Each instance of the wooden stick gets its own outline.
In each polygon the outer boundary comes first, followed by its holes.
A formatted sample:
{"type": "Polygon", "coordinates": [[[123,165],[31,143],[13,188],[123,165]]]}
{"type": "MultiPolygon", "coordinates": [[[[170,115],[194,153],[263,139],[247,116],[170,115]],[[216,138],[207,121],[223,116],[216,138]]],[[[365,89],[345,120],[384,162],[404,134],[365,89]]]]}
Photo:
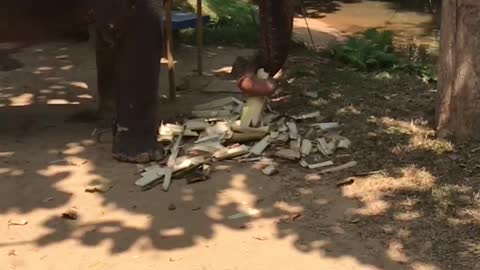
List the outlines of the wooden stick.
{"type": "Polygon", "coordinates": [[[202,57],[203,51],[203,23],[202,0],[197,0],[197,25],[196,29],[197,43],[197,65],[198,74],[201,75],[203,74],[203,61],[202,57]]]}
{"type": "Polygon", "coordinates": [[[334,167],[322,170],[321,172],[320,170],[320,174],[331,173],[336,172],[347,169],[353,167],[357,165],[357,162],[353,161],[350,161],[350,162],[334,167]]]}
{"type": "Polygon", "coordinates": [[[171,155],[168,159],[167,163],[167,167],[165,171],[164,181],[162,186],[164,190],[164,191],[168,191],[171,183],[171,178],[174,171],[175,162],[177,158],[180,149],[180,145],[183,138],[183,132],[182,132],[177,139],[172,149],[171,155]]]}
{"type": "Polygon", "coordinates": [[[175,76],[174,72],[174,68],[173,45],[174,47],[173,40],[172,17],[171,9],[172,9],[172,0],[166,0],[165,3],[166,28],[167,40],[167,58],[168,62],[169,82],[169,100],[175,100],[176,96],[175,76]]]}

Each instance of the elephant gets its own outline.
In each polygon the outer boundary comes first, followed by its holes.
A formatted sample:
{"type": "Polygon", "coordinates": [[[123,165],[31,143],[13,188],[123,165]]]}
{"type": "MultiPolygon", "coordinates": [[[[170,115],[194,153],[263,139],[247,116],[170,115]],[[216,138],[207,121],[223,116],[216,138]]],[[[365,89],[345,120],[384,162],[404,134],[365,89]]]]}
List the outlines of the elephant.
{"type": "MultiPolygon", "coordinates": [[[[56,40],[91,26],[95,30],[96,64],[97,68],[98,108],[99,115],[113,115],[113,138],[112,154],[114,159],[124,162],[143,163],[162,160],[164,155],[163,147],[157,142],[158,128],[161,116],[156,114],[159,105],[157,93],[159,82],[163,22],[162,18],[163,0],[1,0],[0,5],[0,42],[27,42],[32,43],[56,40]]],[[[290,0],[262,0],[258,2],[261,21],[260,47],[256,56],[251,62],[249,71],[239,81],[239,87],[247,95],[259,94],[257,90],[265,86],[265,82],[256,81],[253,75],[258,68],[263,68],[271,74],[275,74],[285,62],[293,23],[293,8],[290,0]]],[[[274,82],[268,82],[269,90],[275,88],[274,82]]]]}

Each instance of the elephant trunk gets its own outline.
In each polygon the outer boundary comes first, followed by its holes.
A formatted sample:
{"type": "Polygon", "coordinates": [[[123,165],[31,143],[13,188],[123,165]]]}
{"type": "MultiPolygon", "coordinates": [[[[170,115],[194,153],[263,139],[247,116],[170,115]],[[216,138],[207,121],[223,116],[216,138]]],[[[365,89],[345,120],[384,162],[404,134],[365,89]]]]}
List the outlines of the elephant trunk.
{"type": "Polygon", "coordinates": [[[262,68],[272,77],[284,66],[289,52],[289,46],[292,34],[294,13],[293,0],[258,0],[261,27],[260,32],[260,47],[252,62],[248,65],[245,76],[239,79],[238,85],[244,94],[251,96],[266,96],[271,95],[275,90],[277,85],[273,79],[265,81],[256,79],[255,73],[262,68]]]}
{"type": "Polygon", "coordinates": [[[261,25],[260,38],[261,42],[260,50],[257,59],[259,68],[264,68],[272,77],[283,67],[288,55],[290,42],[292,33],[293,23],[294,9],[292,0],[261,0],[259,3],[259,9],[261,25]]]}

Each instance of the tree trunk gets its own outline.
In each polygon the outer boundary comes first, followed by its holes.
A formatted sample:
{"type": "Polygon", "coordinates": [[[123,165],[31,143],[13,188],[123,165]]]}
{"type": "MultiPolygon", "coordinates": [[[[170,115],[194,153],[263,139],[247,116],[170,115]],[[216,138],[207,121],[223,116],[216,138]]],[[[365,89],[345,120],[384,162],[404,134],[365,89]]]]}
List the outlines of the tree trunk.
{"type": "Polygon", "coordinates": [[[438,89],[439,93],[436,115],[438,136],[442,138],[452,138],[460,141],[469,139],[480,138],[480,0],[443,0],[441,31],[441,36],[438,89]]]}

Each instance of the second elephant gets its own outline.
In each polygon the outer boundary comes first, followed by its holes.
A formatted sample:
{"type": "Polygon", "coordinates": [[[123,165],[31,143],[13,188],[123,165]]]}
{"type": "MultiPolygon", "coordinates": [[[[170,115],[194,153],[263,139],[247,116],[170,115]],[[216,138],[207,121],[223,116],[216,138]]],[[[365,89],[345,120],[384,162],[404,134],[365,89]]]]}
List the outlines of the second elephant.
{"type": "MultiPolygon", "coordinates": [[[[40,42],[59,39],[93,25],[96,31],[96,54],[99,100],[99,112],[104,115],[113,114],[114,122],[113,126],[114,136],[112,153],[114,158],[121,161],[143,163],[163,159],[163,150],[157,142],[158,127],[161,116],[157,115],[158,107],[158,90],[162,41],[162,18],[163,0],[1,0],[0,5],[0,42],[40,42]]],[[[293,8],[290,0],[258,0],[261,21],[260,50],[251,66],[254,71],[263,68],[273,75],[283,66],[287,56],[293,21],[293,8]]]]}

